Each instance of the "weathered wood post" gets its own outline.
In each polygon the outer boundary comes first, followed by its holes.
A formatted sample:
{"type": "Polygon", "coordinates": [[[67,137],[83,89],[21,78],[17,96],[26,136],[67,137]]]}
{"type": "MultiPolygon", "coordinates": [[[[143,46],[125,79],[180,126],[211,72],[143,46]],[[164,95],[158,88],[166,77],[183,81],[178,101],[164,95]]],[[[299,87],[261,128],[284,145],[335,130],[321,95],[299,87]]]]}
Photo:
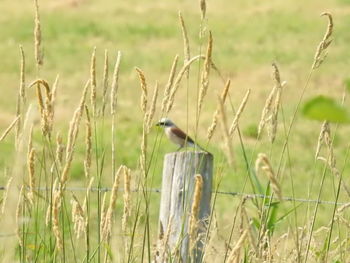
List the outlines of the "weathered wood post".
{"type": "Polygon", "coordinates": [[[200,239],[204,238],[208,221],[210,214],[210,207],[212,184],[213,162],[213,157],[210,153],[186,151],[187,152],[178,152],[170,153],[165,156],[163,169],[159,225],[159,236],[157,258],[156,262],[167,262],[170,257],[177,262],[198,262],[202,254],[202,244],[200,239]],[[192,244],[190,250],[189,229],[189,221],[195,185],[195,174],[201,174],[203,181],[203,185],[199,208],[198,219],[198,234],[194,244],[192,244]]]}

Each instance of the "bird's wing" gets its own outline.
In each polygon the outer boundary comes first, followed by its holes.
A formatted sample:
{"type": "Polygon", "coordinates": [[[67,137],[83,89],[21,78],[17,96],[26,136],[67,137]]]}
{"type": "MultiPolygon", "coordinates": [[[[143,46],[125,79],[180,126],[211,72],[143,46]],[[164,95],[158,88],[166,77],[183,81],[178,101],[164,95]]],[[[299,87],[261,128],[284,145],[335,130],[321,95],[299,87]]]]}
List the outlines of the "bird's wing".
{"type": "Polygon", "coordinates": [[[192,138],[191,138],[185,134],[182,130],[177,127],[172,127],[171,130],[175,135],[182,139],[188,141],[186,142],[195,144],[192,138]]]}

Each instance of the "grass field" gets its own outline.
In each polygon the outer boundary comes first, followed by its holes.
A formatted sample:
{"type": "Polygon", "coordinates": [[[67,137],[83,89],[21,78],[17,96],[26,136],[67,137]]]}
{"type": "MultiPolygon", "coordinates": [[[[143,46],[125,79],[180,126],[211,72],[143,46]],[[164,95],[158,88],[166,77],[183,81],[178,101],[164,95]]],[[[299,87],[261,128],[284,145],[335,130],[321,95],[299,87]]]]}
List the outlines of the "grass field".
{"type": "MultiPolygon", "coordinates": [[[[92,187],[112,187],[115,170],[122,164],[130,168],[132,188],[140,190],[140,185],[150,188],[160,188],[164,154],[177,150],[175,146],[159,135],[163,132],[154,126],[162,115],[161,106],[164,91],[174,57],[179,54],[178,71],[184,62],[182,33],[178,15],[181,10],[188,33],[191,57],[206,53],[209,31],[213,34],[212,61],[221,72],[222,78],[211,68],[208,92],[204,99],[201,114],[197,112],[198,93],[201,88],[203,61],[192,63],[188,80],[184,77],[176,93],[174,105],[168,116],[203,145],[207,144],[207,131],[218,104],[217,95],[221,93],[227,78],[232,81],[225,107],[229,126],[248,88],[252,91],[239,121],[240,137],[237,130],[231,139],[235,165],[229,165],[227,147],[220,117],[217,129],[207,148],[214,156],[214,190],[257,194],[247,178],[251,176],[258,153],[266,153],[277,176],[283,196],[305,199],[317,199],[347,203],[349,197],[342,186],[337,197],[339,179],[333,169],[320,160],[315,161],[315,153],[322,122],[304,118],[298,105],[317,95],[325,95],[341,103],[349,74],[350,0],[270,1],[207,1],[206,19],[202,20],[198,1],[125,1],[59,0],[39,1],[44,64],[37,68],[34,53],[34,23],[35,9],[32,1],[18,1],[2,0],[0,4],[2,12],[0,27],[0,52],[2,60],[0,69],[0,133],[6,129],[16,116],[17,95],[20,84],[20,44],[25,52],[25,86],[39,78],[47,81],[51,86],[59,74],[52,138],[43,135],[40,128],[41,116],[34,87],[26,88],[27,100],[22,106],[22,127],[28,107],[33,107],[21,140],[16,140],[14,128],[0,144],[0,158],[1,184],[5,186],[9,178],[13,178],[1,219],[0,248],[3,252],[2,262],[131,262],[147,261],[153,255],[158,233],[159,193],[132,193],[132,209],[127,230],[121,228],[123,205],[122,194],[113,205],[113,235],[102,241],[101,226],[103,192],[92,192],[83,218],[88,220],[90,247],[86,249],[86,239],[77,240],[73,233],[70,201],[73,193],[82,205],[86,192],[63,191],[60,203],[58,228],[63,238],[63,251],[59,244],[54,227],[55,219],[53,214],[48,227],[44,226],[46,208],[54,205],[54,178],[59,178],[67,161],[58,165],[54,158],[56,133],[61,132],[64,146],[70,143],[67,138],[72,117],[79,104],[86,81],[91,78],[91,54],[96,46],[97,109],[101,109],[103,84],[104,54],[108,49],[109,59],[109,89],[111,88],[113,69],[119,50],[121,54],[117,108],[114,122],[111,116],[108,102],[105,116],[93,117],[89,88],[85,103],[91,115],[92,135],[92,160],[90,176],[96,177],[92,187]],[[272,76],[274,61],[278,66],[282,81],[286,81],[279,108],[277,134],[274,142],[270,143],[266,131],[257,139],[257,129],[265,102],[275,83],[272,76]],[[146,151],[149,171],[147,179],[142,177],[142,144],[144,116],[140,106],[142,91],[135,66],[144,72],[148,87],[148,105],[150,105],[155,85],[160,87],[152,126],[147,134],[148,144],[146,151]],[[42,193],[35,194],[35,201],[30,201],[31,182],[28,176],[27,145],[16,146],[16,141],[28,144],[30,123],[33,123],[33,146],[36,152],[35,167],[36,187],[49,187],[51,195],[42,193]],[[325,11],[332,13],[334,25],[327,57],[320,67],[310,72],[315,52],[327,28],[327,18],[318,16],[325,11]],[[114,167],[111,149],[113,141],[116,149],[114,167]],[[114,141],[110,130],[115,123],[114,141]],[[23,196],[23,202],[18,206],[18,196],[23,196]],[[18,193],[21,185],[25,186],[23,194],[18,193]],[[50,172],[51,165],[59,168],[54,172],[50,172]],[[286,136],[292,121],[290,136],[286,136]]],[[[348,217],[347,210],[334,214],[335,205],[284,201],[271,204],[267,201],[250,199],[242,205],[242,196],[218,195],[213,211],[214,219],[210,243],[207,248],[207,262],[322,262],[347,262],[349,251],[348,217]],[[255,236],[248,238],[234,254],[236,242],[244,229],[253,229],[255,236]],[[239,205],[248,211],[247,223],[239,209],[239,205]],[[232,254],[232,261],[228,260],[224,254],[232,254]],[[229,238],[232,229],[234,238],[229,238]]],[[[349,125],[331,123],[331,147],[336,160],[336,166],[343,178],[342,185],[348,186],[349,165],[347,158],[349,125]]],[[[85,116],[84,110],[72,160],[67,187],[87,187],[89,180],[84,174],[84,161],[86,157],[85,116]]],[[[257,174],[264,193],[271,194],[268,177],[257,174]]],[[[320,155],[326,158],[330,152],[323,148],[320,155]]],[[[345,107],[350,104],[345,96],[345,107]]]]}

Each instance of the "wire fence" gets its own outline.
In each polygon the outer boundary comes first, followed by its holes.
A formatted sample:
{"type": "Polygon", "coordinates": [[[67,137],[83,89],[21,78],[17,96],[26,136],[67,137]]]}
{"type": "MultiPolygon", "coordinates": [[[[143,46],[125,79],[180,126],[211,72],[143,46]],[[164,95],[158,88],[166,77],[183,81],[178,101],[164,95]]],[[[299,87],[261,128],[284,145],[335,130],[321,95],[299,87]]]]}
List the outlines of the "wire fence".
{"type": "MultiPolygon", "coordinates": [[[[277,197],[269,195],[260,194],[252,193],[248,193],[225,191],[212,191],[213,194],[217,193],[219,195],[226,195],[234,197],[237,196],[243,196],[247,198],[257,198],[271,200],[279,200],[277,197]]],[[[283,196],[281,200],[285,201],[303,203],[315,203],[329,205],[342,205],[349,204],[346,202],[336,202],[328,200],[304,199],[306,198],[295,198],[287,196],[283,196]]],[[[108,192],[113,189],[109,187],[102,187],[100,188],[96,187],[92,187],[89,191],[96,192],[98,191],[103,192],[108,192]]],[[[83,187],[66,187],[65,189],[69,191],[87,191],[87,188],[83,187]]],[[[161,189],[157,188],[151,188],[146,190],[147,192],[161,193],[161,189]]],[[[40,187],[35,189],[38,191],[50,191],[52,188],[40,187]]],[[[0,185],[0,190],[6,190],[6,187],[0,185]]],[[[133,188],[132,192],[138,192],[139,190],[133,188]]],[[[124,190],[123,188],[119,188],[118,191],[123,192],[124,190]]]]}

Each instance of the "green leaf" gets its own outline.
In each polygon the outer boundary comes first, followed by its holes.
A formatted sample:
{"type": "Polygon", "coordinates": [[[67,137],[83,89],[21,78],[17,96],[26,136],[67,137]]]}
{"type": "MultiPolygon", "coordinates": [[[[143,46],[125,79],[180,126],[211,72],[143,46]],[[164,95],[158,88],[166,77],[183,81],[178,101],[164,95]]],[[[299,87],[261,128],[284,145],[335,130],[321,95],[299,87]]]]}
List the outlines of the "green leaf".
{"type": "Polygon", "coordinates": [[[326,120],[331,122],[344,123],[350,123],[350,116],[348,112],[345,107],[339,104],[331,98],[323,96],[318,96],[311,99],[304,104],[302,111],[303,115],[308,118],[314,120],[324,121],[326,120]]]}
{"type": "Polygon", "coordinates": [[[344,84],[346,88],[346,89],[350,94],[350,78],[344,80],[344,84]]]}

